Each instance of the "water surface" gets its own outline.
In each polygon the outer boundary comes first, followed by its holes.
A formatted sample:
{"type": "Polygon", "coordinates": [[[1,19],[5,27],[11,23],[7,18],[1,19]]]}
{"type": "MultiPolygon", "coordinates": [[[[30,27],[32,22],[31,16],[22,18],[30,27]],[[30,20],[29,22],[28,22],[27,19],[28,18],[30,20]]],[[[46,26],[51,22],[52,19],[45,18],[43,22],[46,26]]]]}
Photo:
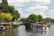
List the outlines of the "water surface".
{"type": "Polygon", "coordinates": [[[12,30],[13,29],[8,29],[4,32],[0,32],[0,36],[54,36],[54,25],[50,25],[52,26],[50,27],[48,32],[44,32],[40,31],[39,32],[33,31],[26,31],[25,27],[26,26],[22,25],[18,27],[12,30]]]}

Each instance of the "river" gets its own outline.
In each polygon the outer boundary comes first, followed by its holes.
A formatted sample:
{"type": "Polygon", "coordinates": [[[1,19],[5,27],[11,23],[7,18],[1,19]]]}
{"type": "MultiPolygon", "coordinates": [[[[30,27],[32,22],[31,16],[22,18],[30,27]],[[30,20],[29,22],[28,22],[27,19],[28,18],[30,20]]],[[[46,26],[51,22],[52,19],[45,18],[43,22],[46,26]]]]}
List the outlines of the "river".
{"type": "Polygon", "coordinates": [[[30,31],[26,31],[25,27],[26,26],[22,25],[18,27],[12,30],[13,29],[8,29],[4,32],[0,32],[0,36],[54,36],[54,25],[50,25],[52,26],[50,27],[48,32],[43,32],[39,31],[41,32],[30,31]]]}

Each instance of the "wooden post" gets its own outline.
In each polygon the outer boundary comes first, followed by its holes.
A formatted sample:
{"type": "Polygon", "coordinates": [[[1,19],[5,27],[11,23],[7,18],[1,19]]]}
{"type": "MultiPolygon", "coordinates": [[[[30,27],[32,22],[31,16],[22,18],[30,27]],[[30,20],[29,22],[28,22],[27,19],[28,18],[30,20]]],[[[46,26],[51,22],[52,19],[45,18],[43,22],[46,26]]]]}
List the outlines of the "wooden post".
{"type": "Polygon", "coordinates": [[[10,23],[10,29],[12,29],[12,23],[10,23]]]}

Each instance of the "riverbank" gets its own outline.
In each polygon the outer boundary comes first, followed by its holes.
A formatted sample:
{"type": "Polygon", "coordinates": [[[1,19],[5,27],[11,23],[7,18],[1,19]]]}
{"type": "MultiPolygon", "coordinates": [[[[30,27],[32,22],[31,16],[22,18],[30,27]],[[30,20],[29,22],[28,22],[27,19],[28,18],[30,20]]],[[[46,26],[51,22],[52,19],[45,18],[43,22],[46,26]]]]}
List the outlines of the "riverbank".
{"type": "Polygon", "coordinates": [[[8,23],[0,23],[0,26],[2,26],[6,28],[7,29],[9,29],[17,27],[23,24],[20,22],[10,22],[8,23]]]}

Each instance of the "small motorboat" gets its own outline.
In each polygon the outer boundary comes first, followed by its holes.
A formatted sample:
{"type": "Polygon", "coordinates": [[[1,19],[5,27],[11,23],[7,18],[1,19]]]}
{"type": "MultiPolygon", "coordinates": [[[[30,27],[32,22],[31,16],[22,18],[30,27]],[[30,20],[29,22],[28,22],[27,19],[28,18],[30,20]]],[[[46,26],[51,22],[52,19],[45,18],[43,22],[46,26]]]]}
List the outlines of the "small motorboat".
{"type": "Polygon", "coordinates": [[[43,26],[42,30],[43,28],[43,31],[49,31],[49,29],[48,25],[44,25],[46,26],[43,26]]]}
{"type": "Polygon", "coordinates": [[[0,31],[5,31],[5,27],[4,26],[0,26],[0,31]]]}

